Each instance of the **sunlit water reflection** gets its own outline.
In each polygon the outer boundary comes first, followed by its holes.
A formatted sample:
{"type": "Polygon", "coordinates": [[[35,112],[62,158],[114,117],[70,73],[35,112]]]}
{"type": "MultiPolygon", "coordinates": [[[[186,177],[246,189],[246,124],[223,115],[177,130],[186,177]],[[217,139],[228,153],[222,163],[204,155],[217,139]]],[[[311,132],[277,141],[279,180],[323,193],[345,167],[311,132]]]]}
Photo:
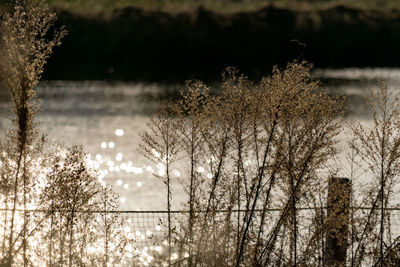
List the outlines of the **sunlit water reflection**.
{"type": "MultiPolygon", "coordinates": [[[[162,174],[163,166],[154,165],[138,153],[138,146],[140,142],[139,134],[146,129],[146,124],[164,96],[169,94],[179,86],[173,88],[160,85],[133,83],[85,82],[54,81],[40,83],[38,90],[38,95],[42,102],[43,111],[37,116],[42,128],[50,138],[67,145],[83,145],[91,156],[92,163],[102,171],[98,181],[111,184],[121,196],[121,208],[127,210],[166,210],[166,202],[165,185],[159,180],[153,177],[152,173],[162,174]]],[[[333,94],[345,94],[349,96],[349,106],[346,118],[368,120],[368,114],[365,110],[366,105],[362,98],[372,89],[377,87],[378,80],[385,79],[393,86],[398,86],[400,82],[400,69],[343,69],[341,70],[315,70],[314,75],[322,80],[324,87],[333,94]]],[[[185,170],[177,168],[171,172],[175,180],[173,191],[173,207],[177,209],[186,198],[181,187],[177,181],[183,176],[185,170]]],[[[0,128],[4,129],[9,126],[9,120],[8,103],[5,99],[5,93],[1,91],[0,114],[1,112],[0,128]]],[[[198,169],[199,173],[206,170],[198,169]]]]}

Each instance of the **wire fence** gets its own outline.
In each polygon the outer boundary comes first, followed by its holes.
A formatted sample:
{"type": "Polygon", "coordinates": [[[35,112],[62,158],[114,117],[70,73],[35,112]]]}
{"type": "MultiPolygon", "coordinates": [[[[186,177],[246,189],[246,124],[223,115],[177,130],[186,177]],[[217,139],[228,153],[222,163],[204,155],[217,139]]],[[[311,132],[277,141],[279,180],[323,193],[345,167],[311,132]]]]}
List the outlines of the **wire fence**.
{"type": "MultiPolygon", "coordinates": [[[[137,211],[123,210],[99,211],[74,211],[78,213],[111,214],[118,214],[124,216],[124,225],[129,227],[131,233],[135,234],[136,246],[140,248],[157,244],[165,243],[168,233],[168,213],[170,214],[171,222],[170,227],[176,232],[186,225],[189,219],[190,210],[173,210],[169,212],[164,210],[150,211],[137,211]]],[[[384,208],[390,226],[390,230],[393,235],[400,235],[400,208],[384,208]]],[[[298,215],[302,220],[304,225],[308,223],[304,221],[310,220],[314,215],[313,211],[320,210],[326,214],[327,207],[309,207],[307,208],[297,208],[298,215]]],[[[243,210],[217,210],[212,212],[218,214],[214,217],[230,212],[232,213],[231,220],[233,224],[238,220],[238,216],[241,216],[240,223],[242,223],[244,215],[250,211],[243,210]]],[[[269,219],[268,224],[272,227],[274,221],[282,210],[279,208],[271,208],[266,210],[269,219]]],[[[356,207],[357,212],[364,214],[359,216],[366,216],[371,207],[356,207]]],[[[262,210],[254,210],[253,220],[257,221],[262,210]]],[[[28,210],[27,213],[48,213],[48,211],[40,210],[28,210]]],[[[196,215],[201,217],[207,211],[193,211],[196,215]]],[[[5,209],[0,209],[1,218],[4,216],[5,209]]],[[[23,210],[15,210],[20,213],[23,213],[23,210]]],[[[7,211],[11,211],[9,208],[7,211]]],[[[69,211],[63,211],[64,213],[69,211]]]]}
{"type": "MultiPolygon", "coordinates": [[[[148,247],[163,243],[166,244],[166,240],[168,233],[168,211],[115,211],[128,217],[127,222],[135,232],[136,235],[140,237],[136,245],[140,248],[148,247]]],[[[393,236],[400,236],[400,208],[384,208],[387,218],[387,222],[386,223],[389,228],[388,231],[393,236]]],[[[171,228],[178,233],[181,228],[186,226],[189,219],[190,211],[170,211],[171,217],[171,228]]],[[[302,225],[309,225],[314,216],[314,211],[317,209],[321,211],[326,215],[327,207],[315,207],[313,208],[298,208],[298,215],[302,225]]],[[[268,225],[266,225],[267,229],[272,228],[282,209],[275,208],[265,210],[268,215],[268,225]]],[[[231,219],[232,223],[236,222],[239,216],[241,216],[240,221],[242,225],[243,216],[249,211],[243,210],[232,210],[232,215],[231,219]]],[[[367,216],[367,214],[371,209],[371,207],[357,207],[354,216],[367,216]]],[[[259,220],[262,210],[255,210],[253,220],[259,220]]],[[[222,215],[230,211],[224,210],[212,211],[222,215]]],[[[205,214],[205,211],[194,211],[199,215],[205,214]]]]}
{"type": "MultiPolygon", "coordinates": [[[[150,211],[138,211],[122,210],[102,211],[98,210],[96,211],[74,211],[78,213],[109,214],[118,214],[124,217],[124,227],[127,227],[129,233],[134,236],[135,244],[136,248],[141,249],[148,247],[160,245],[166,245],[168,233],[168,212],[170,215],[171,229],[176,233],[186,226],[189,219],[190,210],[174,210],[169,212],[164,210],[150,211]]],[[[387,224],[391,228],[387,230],[394,236],[400,236],[400,208],[393,207],[384,209],[387,217],[387,224]]],[[[306,208],[297,208],[299,218],[301,218],[302,224],[307,225],[314,215],[314,210],[319,210],[326,214],[327,207],[308,207],[306,208]]],[[[250,212],[245,210],[217,210],[211,212],[221,216],[229,212],[232,214],[231,221],[234,225],[240,215],[239,223],[243,224],[244,215],[250,212]]],[[[273,222],[277,219],[282,209],[278,208],[270,208],[265,211],[268,216],[268,224],[267,228],[274,226],[273,222]]],[[[367,216],[367,213],[373,208],[369,207],[357,207],[354,216],[367,216]]],[[[261,210],[254,210],[253,220],[257,222],[260,217],[261,210]]],[[[28,214],[33,213],[42,214],[50,212],[43,210],[26,210],[28,214]]],[[[11,212],[11,209],[0,209],[0,218],[4,218],[6,212],[11,212]]],[[[193,211],[199,218],[207,212],[204,211],[193,211]]],[[[25,211],[17,209],[16,212],[21,214],[25,211]]],[[[61,211],[68,214],[69,211],[61,211]]],[[[57,213],[61,212],[55,211],[57,213]]]]}
{"type": "MultiPolygon", "coordinates": [[[[115,231],[127,237],[128,243],[128,253],[124,255],[130,256],[120,265],[125,267],[127,263],[137,262],[139,266],[145,265],[150,262],[151,255],[158,255],[165,254],[169,246],[168,237],[169,229],[172,229],[173,239],[171,240],[172,252],[178,251],[180,237],[185,230],[187,230],[190,212],[186,210],[184,211],[76,211],[74,212],[83,214],[90,213],[96,217],[116,215],[123,219],[118,225],[118,227],[115,231]],[[167,221],[170,215],[170,228],[167,221]]],[[[315,225],[315,214],[317,210],[326,216],[328,207],[313,207],[309,208],[297,208],[299,238],[309,238],[310,232],[315,225]]],[[[36,238],[43,240],[37,249],[44,249],[40,245],[52,242],[49,236],[48,231],[52,218],[49,214],[49,211],[39,210],[28,210],[30,211],[16,210],[20,219],[24,213],[29,214],[34,214],[30,218],[36,217],[35,221],[43,220],[40,224],[41,230],[36,238]]],[[[387,240],[396,240],[400,235],[400,208],[385,208],[387,240]]],[[[243,221],[249,213],[245,210],[218,210],[213,212],[213,217],[218,223],[224,220],[227,213],[231,214],[230,218],[232,226],[239,225],[243,225],[243,221]]],[[[266,209],[265,232],[268,232],[272,230],[282,212],[282,208],[266,209]]],[[[371,210],[371,207],[357,207],[350,214],[349,220],[353,219],[352,216],[357,217],[366,217],[371,210]]],[[[97,218],[98,223],[89,228],[83,225],[83,232],[86,233],[95,230],[101,231],[104,227],[97,218]]],[[[262,210],[254,210],[253,224],[256,228],[261,222],[260,221],[262,210]]],[[[2,209],[0,212],[0,221],[10,220],[11,211],[2,209]]],[[[205,215],[205,211],[194,211],[193,213],[197,216],[197,220],[201,222],[205,215]]],[[[0,237],[5,238],[8,233],[8,229],[0,227],[0,237]]],[[[53,214],[61,213],[65,214],[70,211],[53,211],[53,214]]],[[[79,232],[76,236],[76,240],[85,235],[79,232]]],[[[349,221],[349,227],[358,226],[349,221]]],[[[236,231],[235,226],[232,231],[236,231]]],[[[376,210],[377,214],[381,211],[376,210]]]]}

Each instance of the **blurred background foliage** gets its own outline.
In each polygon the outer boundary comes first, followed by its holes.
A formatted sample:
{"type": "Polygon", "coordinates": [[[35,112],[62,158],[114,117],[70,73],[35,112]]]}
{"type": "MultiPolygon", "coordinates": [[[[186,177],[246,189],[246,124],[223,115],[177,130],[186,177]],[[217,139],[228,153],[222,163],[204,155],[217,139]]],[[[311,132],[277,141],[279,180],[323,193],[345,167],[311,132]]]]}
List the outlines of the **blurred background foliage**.
{"type": "MultiPolygon", "coordinates": [[[[105,13],[113,9],[129,7],[134,7],[149,10],[165,11],[170,13],[189,12],[195,11],[198,7],[202,6],[207,9],[220,13],[231,13],[255,11],[268,5],[274,5],[278,7],[287,8],[295,10],[315,10],[329,8],[336,5],[344,5],[368,10],[373,9],[387,10],[400,8],[400,2],[396,0],[222,0],[218,1],[210,0],[45,0],[50,7],[75,12],[80,14],[91,15],[98,13],[105,13]]],[[[11,0],[0,0],[0,4],[4,4],[14,2],[11,0]]]]}
{"type": "MultiPolygon", "coordinates": [[[[188,79],[199,79],[209,82],[220,80],[220,72],[228,66],[235,66],[249,75],[250,79],[258,79],[271,72],[273,65],[284,66],[295,59],[304,59],[315,63],[317,68],[374,67],[397,67],[400,60],[400,52],[398,48],[400,40],[400,1],[390,0],[249,0],[46,0],[50,7],[57,12],[59,19],[56,26],[65,25],[69,33],[63,42],[63,46],[56,49],[54,55],[47,65],[44,78],[52,80],[112,80],[181,83],[188,79]]],[[[6,9],[11,0],[0,0],[0,9],[6,9]]]]}

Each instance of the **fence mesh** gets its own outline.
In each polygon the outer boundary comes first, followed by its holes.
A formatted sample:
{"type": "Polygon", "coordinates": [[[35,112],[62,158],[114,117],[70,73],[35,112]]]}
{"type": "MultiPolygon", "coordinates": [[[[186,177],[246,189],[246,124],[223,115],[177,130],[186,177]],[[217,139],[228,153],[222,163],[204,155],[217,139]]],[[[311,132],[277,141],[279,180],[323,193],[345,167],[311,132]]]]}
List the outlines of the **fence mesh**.
{"type": "MultiPolygon", "coordinates": [[[[170,219],[172,232],[171,248],[172,257],[178,251],[179,239],[184,231],[188,226],[189,215],[188,211],[140,211],[112,211],[106,212],[98,211],[86,216],[83,211],[79,221],[76,219],[74,229],[74,247],[77,251],[84,250],[95,255],[99,251],[104,251],[105,236],[102,231],[108,227],[104,223],[104,219],[115,226],[109,234],[111,241],[108,249],[118,250],[116,243],[122,240],[114,240],[117,235],[125,237],[124,249],[120,252],[121,262],[112,266],[126,266],[132,264],[142,266],[150,265],[155,262],[155,257],[164,255],[164,260],[169,247],[168,238],[168,215],[170,219]],[[94,216],[91,220],[96,223],[90,225],[86,223],[88,216],[94,216]],[[90,243],[89,239],[96,236],[96,242],[90,243]],[[81,243],[86,239],[86,243],[81,243]]],[[[32,225],[38,226],[35,233],[31,236],[32,244],[28,249],[32,251],[32,254],[40,252],[44,260],[43,264],[48,263],[49,250],[53,250],[53,255],[59,254],[63,247],[67,248],[71,240],[66,230],[71,221],[65,213],[58,212],[51,214],[45,211],[33,211],[25,213],[32,225]],[[62,214],[67,218],[60,219],[62,214]]],[[[299,243],[310,238],[310,233],[315,227],[315,215],[316,209],[326,214],[326,207],[298,209],[298,229],[299,243]]],[[[387,244],[394,242],[400,235],[400,208],[384,209],[388,219],[385,222],[385,239],[387,244]]],[[[11,220],[11,211],[0,210],[0,221],[5,223],[0,223],[0,240],[5,240],[0,246],[0,257],[6,256],[7,237],[10,231],[5,225],[7,221],[11,220]]],[[[275,225],[281,213],[281,209],[271,209],[267,211],[264,223],[266,233],[270,232],[275,225]]],[[[230,218],[233,232],[237,230],[234,225],[243,224],[245,218],[246,211],[232,211],[230,218]]],[[[16,213],[15,237],[23,233],[23,225],[20,220],[24,215],[23,210],[16,213]]],[[[224,221],[227,211],[214,211],[215,215],[216,225],[224,221]]],[[[260,223],[261,211],[255,210],[252,227],[257,228],[260,223]]],[[[367,216],[370,209],[362,208],[354,212],[354,218],[367,216]]],[[[196,212],[197,220],[201,222],[205,212],[196,212]]],[[[354,247],[348,247],[349,253],[357,247],[357,241],[353,240],[354,247]]],[[[22,242],[16,242],[16,247],[22,247],[22,242]]],[[[377,229],[375,233],[379,232],[378,225],[374,224],[377,229]]],[[[166,262],[157,262],[161,265],[166,262]]],[[[355,227],[361,227],[355,223],[355,227]]],[[[379,215],[379,209],[376,214],[379,215]]]]}

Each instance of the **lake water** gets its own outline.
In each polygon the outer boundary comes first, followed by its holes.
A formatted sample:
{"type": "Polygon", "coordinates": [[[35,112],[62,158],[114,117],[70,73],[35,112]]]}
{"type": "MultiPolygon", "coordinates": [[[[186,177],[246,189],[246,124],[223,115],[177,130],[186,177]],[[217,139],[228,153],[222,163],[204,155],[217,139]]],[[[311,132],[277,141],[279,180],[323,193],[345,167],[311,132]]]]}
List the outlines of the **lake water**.
{"type": "MultiPolygon", "coordinates": [[[[114,186],[121,198],[121,208],[125,210],[166,210],[165,184],[150,174],[152,170],[157,171],[157,167],[139,154],[137,150],[140,140],[139,134],[144,131],[149,120],[162,99],[174,93],[180,86],[166,86],[154,84],[111,82],[93,82],[50,81],[41,83],[38,88],[38,95],[42,102],[43,111],[37,116],[43,130],[50,138],[67,145],[83,145],[86,151],[91,154],[91,158],[103,163],[99,165],[104,175],[104,181],[114,186]]],[[[400,82],[400,69],[352,69],[330,70],[314,70],[314,76],[322,80],[324,87],[331,93],[348,95],[350,101],[346,118],[368,119],[365,103],[362,98],[372,89],[377,87],[379,80],[387,80],[391,86],[398,86],[400,82]]],[[[8,104],[2,91],[0,106],[0,129],[4,129],[9,125],[8,116],[8,104]]],[[[176,181],[173,190],[173,208],[179,208],[181,202],[185,201],[186,197],[180,185],[176,181]]],[[[185,170],[175,170],[174,174],[178,176],[185,170]]]]}

